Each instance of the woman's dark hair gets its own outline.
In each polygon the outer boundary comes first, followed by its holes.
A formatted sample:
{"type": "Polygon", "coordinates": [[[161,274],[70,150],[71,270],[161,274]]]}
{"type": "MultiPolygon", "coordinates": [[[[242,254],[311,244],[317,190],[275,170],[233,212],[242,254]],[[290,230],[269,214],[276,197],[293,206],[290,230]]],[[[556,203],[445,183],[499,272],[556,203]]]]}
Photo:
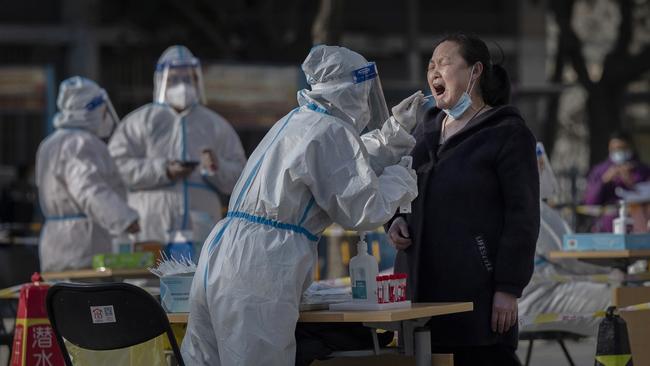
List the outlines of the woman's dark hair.
{"type": "Polygon", "coordinates": [[[630,145],[633,141],[630,135],[627,131],[618,129],[612,132],[609,137],[609,141],[616,139],[624,141],[630,145]]]}
{"type": "Polygon", "coordinates": [[[617,129],[610,134],[608,142],[610,142],[615,139],[621,140],[627,143],[628,146],[632,153],[635,158],[639,155],[638,154],[634,141],[631,134],[628,131],[620,129],[617,129]]]}
{"type": "Polygon", "coordinates": [[[462,33],[453,33],[443,37],[435,44],[434,49],[443,42],[448,41],[453,42],[459,45],[461,55],[468,65],[472,65],[480,61],[483,66],[483,70],[479,82],[481,94],[484,100],[488,105],[495,106],[508,104],[510,100],[511,86],[508,74],[504,67],[499,64],[495,64],[492,62],[488,48],[484,41],[473,35],[462,33]]]}

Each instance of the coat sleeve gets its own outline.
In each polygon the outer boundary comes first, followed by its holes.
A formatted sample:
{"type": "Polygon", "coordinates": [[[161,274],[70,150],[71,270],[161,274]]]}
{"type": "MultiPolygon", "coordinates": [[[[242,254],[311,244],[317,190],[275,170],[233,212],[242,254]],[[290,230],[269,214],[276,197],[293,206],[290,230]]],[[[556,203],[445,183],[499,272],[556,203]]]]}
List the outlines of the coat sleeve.
{"type": "Polygon", "coordinates": [[[95,145],[90,141],[83,141],[74,149],[75,153],[70,154],[63,170],[64,179],[71,195],[80,207],[84,214],[114,235],[118,235],[126,230],[130,224],[138,219],[138,213],[129,207],[123,198],[107,183],[108,179],[105,166],[112,163],[108,154],[98,150],[104,146],[96,146],[101,143],[98,139],[95,145]],[[105,155],[106,162],[98,161],[105,155]]]}
{"type": "Polygon", "coordinates": [[[390,219],[401,204],[412,201],[417,195],[417,183],[414,175],[404,167],[393,165],[386,167],[378,177],[371,168],[366,151],[358,136],[344,126],[333,126],[310,141],[305,151],[304,162],[305,167],[301,177],[314,196],[316,202],[329,216],[332,221],[350,230],[374,230],[390,219]]]}
{"type": "Polygon", "coordinates": [[[230,194],[243,170],[247,160],[239,137],[230,124],[224,120],[219,123],[216,133],[217,135],[213,149],[214,155],[217,160],[218,168],[214,175],[202,175],[203,179],[207,181],[209,185],[213,186],[220,192],[224,194],[230,194]]]}
{"type": "Polygon", "coordinates": [[[602,180],[603,175],[605,170],[600,164],[592,169],[587,178],[587,185],[585,193],[584,202],[586,204],[593,205],[597,205],[604,204],[603,192],[606,185],[602,180]]]}
{"type": "Polygon", "coordinates": [[[400,161],[401,157],[409,154],[415,145],[415,139],[391,116],[383,125],[381,129],[376,129],[361,136],[361,139],[368,153],[368,157],[370,165],[375,173],[379,175],[382,173],[384,167],[396,164],[400,161]]]}
{"type": "Polygon", "coordinates": [[[504,202],[504,227],[498,244],[495,266],[495,275],[496,291],[507,292],[519,297],[531,278],[534,268],[534,257],[540,224],[539,177],[535,150],[536,142],[534,136],[524,125],[516,126],[515,132],[511,134],[499,153],[497,159],[497,172],[504,202]]]}
{"type": "MultiPolygon", "coordinates": [[[[406,154],[413,156],[413,169],[417,169],[419,164],[422,164],[428,155],[425,142],[423,141],[424,137],[425,121],[417,124],[413,131],[413,145],[406,154]]],[[[392,218],[384,224],[384,229],[387,233],[395,218],[401,217],[408,221],[409,215],[401,214],[397,210],[392,218]]],[[[426,121],[429,121],[435,118],[435,115],[429,110],[426,121]]]]}
{"type": "Polygon", "coordinates": [[[117,166],[123,180],[128,188],[133,190],[148,189],[155,188],[167,184],[171,182],[166,173],[167,159],[160,157],[146,157],[146,139],[151,137],[145,135],[143,128],[146,124],[145,116],[149,113],[148,107],[137,111],[127,116],[123,122],[119,124],[109,143],[109,151],[117,166]]]}

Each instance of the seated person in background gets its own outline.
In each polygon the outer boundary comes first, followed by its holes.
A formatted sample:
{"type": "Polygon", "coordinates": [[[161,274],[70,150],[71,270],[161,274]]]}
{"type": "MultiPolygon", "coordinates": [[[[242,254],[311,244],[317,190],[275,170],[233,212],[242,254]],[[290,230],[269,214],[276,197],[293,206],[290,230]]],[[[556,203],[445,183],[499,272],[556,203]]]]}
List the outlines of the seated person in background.
{"type": "MultiPolygon", "coordinates": [[[[588,282],[588,275],[604,275],[611,274],[612,278],[620,277],[621,273],[608,267],[598,266],[571,259],[562,259],[556,262],[549,259],[549,252],[561,250],[563,235],[573,232],[558,212],[542,201],[541,206],[541,221],[539,237],[536,246],[534,275],[519,301],[519,311],[522,316],[544,313],[584,313],[606,309],[611,303],[612,284],[588,282]],[[564,277],[560,282],[558,276],[564,277]],[[571,276],[573,281],[568,280],[571,276]]],[[[572,321],[527,325],[522,327],[521,331],[563,331],[590,336],[596,335],[600,319],[581,319],[572,321]]],[[[542,146],[538,143],[537,152],[540,175],[540,196],[543,201],[557,194],[557,184],[552,169],[542,146]]]]}
{"type": "MultiPolygon", "coordinates": [[[[616,189],[620,187],[624,189],[632,189],[635,184],[650,179],[650,168],[641,162],[634,148],[631,137],[623,132],[617,131],[611,135],[609,142],[609,158],[593,167],[588,176],[587,188],[585,194],[584,203],[590,205],[609,205],[616,204],[619,199],[616,194],[616,189]]],[[[592,229],[593,232],[612,232],[612,221],[617,214],[603,214],[596,222],[592,229]]]]}

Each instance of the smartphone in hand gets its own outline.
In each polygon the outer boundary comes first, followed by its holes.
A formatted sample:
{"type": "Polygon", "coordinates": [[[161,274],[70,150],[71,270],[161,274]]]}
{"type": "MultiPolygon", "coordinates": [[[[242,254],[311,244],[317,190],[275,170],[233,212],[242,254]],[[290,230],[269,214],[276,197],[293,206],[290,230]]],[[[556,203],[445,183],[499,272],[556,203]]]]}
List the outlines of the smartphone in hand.
{"type": "Polygon", "coordinates": [[[180,161],[181,166],[184,168],[194,168],[198,166],[199,164],[199,162],[197,161],[180,161]]]}

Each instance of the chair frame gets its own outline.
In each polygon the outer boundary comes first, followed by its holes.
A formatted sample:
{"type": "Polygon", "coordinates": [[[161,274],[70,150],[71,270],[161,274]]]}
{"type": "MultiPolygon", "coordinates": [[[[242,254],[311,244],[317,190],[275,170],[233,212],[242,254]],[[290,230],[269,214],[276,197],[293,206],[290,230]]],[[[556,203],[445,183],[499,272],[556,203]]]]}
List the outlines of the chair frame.
{"type": "MultiPolygon", "coordinates": [[[[159,302],[150,294],[141,288],[127,283],[96,283],[91,284],[71,283],[59,283],[54,285],[48,290],[46,302],[48,317],[63,355],[64,360],[67,366],[73,366],[70,356],[63,340],[65,334],[61,334],[58,321],[55,314],[55,299],[61,292],[72,293],[76,292],[85,294],[98,293],[109,291],[123,291],[142,298],[142,301],[151,303],[152,307],[151,311],[159,314],[154,314],[160,321],[164,332],[146,340],[152,339],[164,333],[166,334],[178,364],[181,366],[185,365],[181,355],[180,349],[177,343],[166,314],[159,302]]],[[[133,346],[140,343],[129,344],[128,342],[119,347],[109,349],[116,349],[133,346]]],[[[81,347],[92,350],[94,348],[81,347]]],[[[95,350],[106,349],[104,348],[98,348],[95,350]]]]}
{"type": "Polygon", "coordinates": [[[564,341],[567,340],[579,340],[587,337],[578,334],[565,331],[526,331],[524,332],[520,332],[519,340],[529,342],[526,354],[525,366],[529,366],[531,361],[534,342],[536,340],[556,341],[560,346],[567,361],[570,366],[575,366],[575,364],[564,341]]]}

